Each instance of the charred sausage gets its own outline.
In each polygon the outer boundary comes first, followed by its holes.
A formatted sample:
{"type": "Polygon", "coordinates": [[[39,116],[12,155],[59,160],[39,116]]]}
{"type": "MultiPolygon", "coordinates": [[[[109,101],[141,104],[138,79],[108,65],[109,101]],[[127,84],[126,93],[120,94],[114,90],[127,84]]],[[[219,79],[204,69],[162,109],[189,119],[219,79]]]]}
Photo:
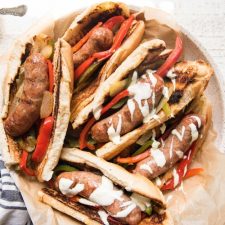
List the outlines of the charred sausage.
{"type": "Polygon", "coordinates": [[[102,51],[107,50],[110,48],[113,42],[113,33],[110,29],[101,27],[97,29],[96,29],[85,44],[81,47],[81,49],[74,53],[73,56],[74,67],[76,68],[77,67],[92,55],[93,53],[102,51]]]}
{"type": "Polygon", "coordinates": [[[23,84],[23,89],[21,97],[18,100],[17,105],[9,114],[4,123],[5,130],[8,135],[15,137],[22,135],[28,131],[39,117],[40,113],[40,109],[42,102],[44,90],[48,90],[49,85],[48,74],[48,68],[47,63],[44,57],[40,53],[36,53],[29,56],[26,60],[24,64],[24,70],[25,72],[23,84]]]}
{"type": "MultiPolygon", "coordinates": [[[[131,131],[142,123],[144,118],[143,113],[143,112],[146,108],[144,106],[144,104],[146,104],[145,100],[141,100],[141,107],[145,108],[141,110],[140,107],[140,102],[139,105],[135,98],[127,101],[133,101],[134,105],[133,109],[134,109],[133,113],[131,115],[131,111],[129,107],[129,102],[120,109],[119,111],[112,115],[98,122],[93,126],[91,130],[92,138],[96,140],[98,142],[108,142],[109,140],[108,130],[111,125],[115,130],[118,126],[119,120],[120,118],[121,124],[122,122],[121,127],[120,135],[126,134],[127,133],[131,131]]],[[[151,96],[147,99],[148,108],[150,113],[152,111],[154,106],[156,106],[159,102],[161,98],[163,89],[163,81],[159,76],[155,75],[153,75],[156,80],[156,83],[153,87],[148,76],[139,80],[140,83],[149,84],[149,90],[141,90],[142,86],[136,87],[139,88],[141,92],[142,91],[144,92],[148,91],[152,92],[151,96]]]]}
{"type": "Polygon", "coordinates": [[[161,143],[161,147],[155,150],[151,148],[151,155],[138,163],[133,173],[138,173],[143,175],[148,178],[151,179],[155,178],[164,173],[170,168],[179,160],[183,157],[183,155],[190,147],[194,140],[197,140],[199,132],[204,123],[203,119],[199,116],[195,114],[186,115],[178,125],[176,129],[172,130],[171,134],[169,136],[165,141],[161,143]]]}
{"type": "MultiPolygon", "coordinates": [[[[71,189],[73,188],[78,184],[83,185],[83,186],[77,194],[81,195],[85,198],[92,200],[91,197],[92,193],[103,184],[103,177],[107,179],[106,177],[94,174],[94,173],[82,171],[76,171],[72,172],[65,172],[59,175],[55,181],[55,185],[57,190],[62,191],[62,188],[60,188],[60,180],[63,178],[71,180],[72,182],[69,188],[71,189]]],[[[114,216],[119,212],[123,211],[130,204],[125,204],[130,202],[131,200],[128,196],[121,192],[121,196],[115,197],[114,201],[110,205],[110,203],[102,205],[105,210],[113,217],[114,214],[114,216]]],[[[117,218],[118,220],[127,224],[134,225],[138,224],[141,220],[141,212],[140,208],[137,206],[125,217],[121,217],[117,218]]],[[[112,191],[112,189],[107,189],[107,194],[103,192],[101,196],[100,190],[99,193],[100,194],[99,198],[105,198],[106,200],[110,198],[110,195],[112,191]]],[[[118,195],[114,192],[120,192],[117,188],[113,186],[114,195],[118,195]]],[[[107,188],[108,188],[109,184],[107,185],[102,189],[107,188]]],[[[111,182],[110,180],[107,181],[111,182]]]]}

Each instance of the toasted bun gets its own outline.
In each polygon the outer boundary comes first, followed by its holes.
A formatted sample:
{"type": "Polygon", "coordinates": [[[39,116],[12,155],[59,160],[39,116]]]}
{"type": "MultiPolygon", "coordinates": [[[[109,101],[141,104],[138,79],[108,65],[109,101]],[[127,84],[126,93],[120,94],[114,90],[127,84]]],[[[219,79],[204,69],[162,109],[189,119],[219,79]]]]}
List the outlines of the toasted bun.
{"type": "MultiPolygon", "coordinates": [[[[96,211],[92,210],[85,210],[85,206],[83,206],[80,204],[75,204],[77,203],[70,204],[70,202],[62,195],[55,191],[51,189],[48,189],[44,188],[44,189],[38,192],[38,197],[40,201],[47,204],[57,210],[64,213],[81,222],[88,225],[98,225],[103,224],[99,222],[96,220],[100,220],[99,216],[98,216],[96,211]]],[[[153,214],[153,215],[142,220],[138,225],[173,225],[173,219],[167,209],[162,215],[157,214],[153,214]]]]}
{"type": "Polygon", "coordinates": [[[81,222],[88,225],[100,225],[102,224],[92,219],[90,219],[90,217],[83,212],[83,213],[78,211],[78,210],[71,207],[61,201],[54,196],[52,196],[48,193],[47,193],[43,190],[38,192],[38,197],[40,201],[47,204],[57,210],[68,215],[81,222]]]}
{"type": "MultiPolygon", "coordinates": [[[[69,44],[65,40],[60,39],[56,42],[55,46],[53,63],[54,69],[54,96],[53,117],[55,118],[55,122],[52,135],[49,146],[47,150],[46,156],[40,164],[37,170],[37,176],[40,181],[51,179],[52,171],[57,164],[59,158],[69,121],[70,113],[70,101],[72,93],[73,83],[73,68],[71,48],[69,44]]],[[[9,60],[9,64],[5,80],[4,93],[4,104],[3,111],[2,115],[3,119],[7,117],[9,105],[9,99],[11,87],[16,77],[18,69],[21,64],[21,57],[24,53],[26,49],[26,44],[24,44],[19,48],[21,52],[16,55],[15,58],[12,55],[12,60],[9,60]],[[12,67],[10,66],[12,61],[12,67]]],[[[4,130],[3,121],[1,120],[0,124],[1,141],[3,146],[2,151],[3,159],[7,167],[16,166],[20,161],[20,155],[21,153],[14,139],[7,135],[4,130]]]]}
{"type": "MultiPolygon", "coordinates": [[[[179,102],[170,106],[171,112],[171,116],[174,116],[183,109],[194,99],[202,95],[210,79],[213,74],[213,70],[210,65],[205,62],[201,60],[195,61],[187,61],[181,62],[176,64],[174,68],[177,73],[180,74],[190,73],[194,74],[194,80],[184,89],[183,94],[179,102]]],[[[157,120],[153,118],[149,122],[144,124],[138,128],[128,133],[121,137],[121,141],[120,144],[115,144],[112,142],[107,143],[96,151],[96,156],[109,160],[120,153],[127,147],[134,143],[146,132],[151,129],[158,126],[168,120],[169,118],[162,109],[157,115],[158,116],[157,120]]],[[[105,95],[104,90],[102,90],[103,95],[105,95]]],[[[128,56],[127,60],[128,62],[129,58],[128,56]]],[[[101,95],[99,94],[99,100],[101,95]]],[[[119,70],[120,66],[118,69],[119,70]]],[[[97,94],[96,97],[97,99],[97,94]]]]}
{"type": "Polygon", "coordinates": [[[61,159],[66,161],[75,163],[86,164],[101,171],[104,175],[110,179],[116,184],[124,188],[128,191],[136,192],[141,195],[153,200],[159,204],[164,208],[166,208],[166,204],[163,196],[160,190],[150,181],[146,178],[140,175],[132,174],[120,166],[116,164],[108,162],[103,159],[99,158],[92,154],[87,152],[69,148],[64,148],[60,157],[61,159]]]}
{"type": "Polygon", "coordinates": [[[63,39],[59,39],[56,44],[56,53],[53,60],[55,67],[56,78],[57,76],[54,92],[54,102],[53,115],[55,119],[55,125],[50,143],[45,156],[41,163],[39,165],[37,171],[37,177],[39,181],[46,181],[50,180],[53,174],[53,170],[57,164],[59,159],[64,140],[68,126],[69,122],[70,114],[70,102],[73,90],[73,64],[71,54],[72,56],[71,48],[69,44],[65,41],[63,39]]]}
{"type": "Polygon", "coordinates": [[[93,5],[85,10],[79,15],[77,16],[63,36],[64,41],[65,40],[72,46],[76,43],[96,24],[101,21],[102,22],[106,21],[109,18],[116,15],[122,15],[126,17],[127,17],[131,14],[130,13],[129,9],[125,4],[117,2],[104,2],[93,5]]]}
{"type": "Polygon", "coordinates": [[[75,129],[84,123],[88,118],[93,109],[93,100],[98,89],[101,85],[116,69],[134,50],[140,43],[142,39],[145,29],[145,25],[143,21],[137,21],[134,29],[127,39],[123,43],[119,49],[111,56],[110,60],[108,60],[99,73],[98,76],[89,86],[73,96],[71,106],[71,117],[70,121],[71,121],[74,129],[75,129]]]}

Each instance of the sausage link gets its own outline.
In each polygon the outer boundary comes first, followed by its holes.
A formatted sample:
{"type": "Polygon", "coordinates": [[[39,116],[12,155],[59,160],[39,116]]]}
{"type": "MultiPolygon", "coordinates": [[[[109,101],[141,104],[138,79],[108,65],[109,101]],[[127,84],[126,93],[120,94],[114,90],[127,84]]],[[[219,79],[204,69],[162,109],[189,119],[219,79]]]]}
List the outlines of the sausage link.
{"type": "MultiPolygon", "coordinates": [[[[131,131],[136,127],[140,125],[143,121],[143,115],[138,105],[137,101],[133,99],[135,106],[134,110],[133,117],[132,116],[129,109],[128,104],[124,105],[119,111],[108,117],[98,122],[92,127],[91,132],[92,138],[96,140],[98,142],[107,142],[109,141],[109,137],[107,131],[109,127],[113,124],[113,127],[116,128],[118,124],[119,120],[119,116],[121,116],[122,125],[120,135],[123,135],[131,131]]],[[[163,81],[159,76],[155,75],[154,76],[157,80],[156,86],[152,87],[152,90],[155,94],[154,105],[158,105],[159,102],[161,98],[163,89],[163,81]]],[[[150,113],[153,108],[153,106],[152,95],[147,101],[150,113]]],[[[142,83],[150,83],[151,85],[151,81],[148,78],[146,79],[141,78],[140,81],[142,83]]],[[[142,105],[143,105],[145,100],[142,100],[142,105]]]]}
{"type": "MultiPolygon", "coordinates": [[[[61,178],[64,178],[69,179],[73,182],[70,187],[71,188],[75,187],[78,183],[84,185],[84,189],[78,194],[82,196],[83,197],[89,199],[90,196],[95,189],[99,187],[102,183],[102,177],[93,173],[89,172],[81,171],[76,171],[72,172],[65,172],[59,175],[56,180],[55,183],[56,189],[59,190],[59,183],[61,178]]],[[[124,210],[123,204],[132,200],[127,196],[128,195],[122,194],[119,199],[115,199],[113,203],[111,205],[102,207],[112,216],[123,210],[124,210]]],[[[129,214],[128,216],[124,217],[117,218],[119,221],[124,222],[127,224],[134,225],[138,224],[141,220],[141,211],[140,209],[137,205],[129,214]]],[[[119,190],[115,187],[113,187],[113,190],[119,190]]]]}
{"type": "MultiPolygon", "coordinates": [[[[193,141],[193,137],[197,138],[196,134],[198,135],[199,132],[204,123],[203,119],[199,116],[195,114],[189,114],[183,118],[181,122],[178,124],[177,128],[173,130],[169,136],[165,141],[160,144],[162,145],[159,149],[160,153],[164,155],[165,159],[165,165],[158,165],[154,157],[151,155],[137,164],[135,170],[132,172],[141,174],[150,179],[153,179],[166,172],[169,168],[173,167],[176,162],[182,158],[184,153],[189,149],[193,141]],[[193,132],[196,127],[195,135],[193,132]]],[[[153,149],[150,149],[152,154],[153,149]]]]}
{"type": "Polygon", "coordinates": [[[23,84],[23,91],[21,96],[18,100],[17,105],[14,110],[10,112],[4,123],[5,130],[8,135],[15,137],[22,135],[28,131],[39,117],[40,113],[40,109],[42,102],[44,90],[48,90],[49,85],[48,74],[48,68],[47,63],[44,57],[40,53],[36,53],[29,56],[26,60],[24,64],[24,68],[25,74],[23,84]]]}
{"type": "Polygon", "coordinates": [[[81,64],[87,59],[94,53],[106,50],[110,48],[113,42],[113,32],[107,28],[100,27],[95,30],[86,43],[82,46],[80,50],[73,54],[73,58],[74,66],[75,68],[79,66],[81,64]]]}

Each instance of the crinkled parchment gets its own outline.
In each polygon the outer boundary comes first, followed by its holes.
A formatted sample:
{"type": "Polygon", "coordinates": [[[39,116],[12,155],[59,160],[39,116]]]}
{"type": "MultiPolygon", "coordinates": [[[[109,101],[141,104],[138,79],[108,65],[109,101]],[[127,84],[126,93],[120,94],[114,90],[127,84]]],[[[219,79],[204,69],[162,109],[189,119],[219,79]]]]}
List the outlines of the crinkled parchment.
{"type": "MultiPolygon", "coordinates": [[[[225,219],[225,171],[224,167],[225,161],[225,155],[219,152],[214,143],[216,138],[216,134],[211,126],[204,144],[201,151],[197,154],[196,159],[192,166],[204,168],[204,174],[190,178],[184,181],[183,184],[174,191],[165,195],[169,209],[174,219],[175,224],[188,225],[216,225],[214,224],[220,225],[224,223],[225,219]]],[[[67,216],[53,210],[48,206],[38,201],[37,193],[43,186],[43,185],[17,174],[13,171],[10,171],[17,185],[21,192],[34,225],[54,225],[67,224],[80,224],[67,216]]],[[[160,38],[166,41],[168,48],[173,48],[176,35],[176,32],[179,31],[179,27],[169,15],[157,9],[146,8],[142,11],[145,13],[146,25],[146,31],[144,39],[160,38]]],[[[77,13],[72,13],[65,17],[58,19],[50,23],[48,18],[43,19],[39,24],[49,24],[48,33],[54,33],[55,39],[63,34],[77,13]]],[[[191,58],[195,57],[190,53],[199,51],[196,46],[191,45],[191,51],[187,49],[187,42],[188,37],[184,37],[185,46],[184,57],[187,58],[191,58]]],[[[38,29],[32,29],[32,31],[38,32],[38,29]]]]}

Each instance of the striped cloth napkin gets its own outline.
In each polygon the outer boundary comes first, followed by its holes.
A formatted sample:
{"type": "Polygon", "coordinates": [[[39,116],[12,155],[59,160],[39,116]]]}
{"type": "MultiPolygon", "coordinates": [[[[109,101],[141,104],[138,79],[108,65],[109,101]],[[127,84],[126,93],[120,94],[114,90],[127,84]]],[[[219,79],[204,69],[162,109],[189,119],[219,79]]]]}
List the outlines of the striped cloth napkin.
{"type": "Polygon", "coordinates": [[[0,225],[32,225],[32,223],[28,213],[21,194],[11,177],[7,169],[5,168],[4,163],[2,159],[1,152],[0,154],[0,225]]]}

